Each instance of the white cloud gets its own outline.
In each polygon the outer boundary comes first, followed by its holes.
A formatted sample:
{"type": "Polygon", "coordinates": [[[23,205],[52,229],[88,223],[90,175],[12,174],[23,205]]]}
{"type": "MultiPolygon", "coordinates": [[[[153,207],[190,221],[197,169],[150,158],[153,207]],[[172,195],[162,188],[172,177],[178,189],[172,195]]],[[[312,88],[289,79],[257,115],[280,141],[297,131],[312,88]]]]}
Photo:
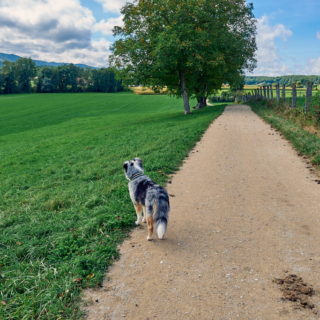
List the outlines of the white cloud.
{"type": "Polygon", "coordinates": [[[115,26],[122,26],[124,25],[123,20],[123,16],[119,16],[118,18],[111,18],[106,21],[105,20],[101,20],[100,22],[95,24],[93,27],[93,32],[98,32],[99,30],[102,34],[107,35],[111,35],[113,34],[112,30],[114,27],[115,26]]]}
{"type": "Polygon", "coordinates": [[[275,38],[280,38],[285,41],[292,35],[292,31],[288,29],[282,24],[277,24],[273,26],[269,25],[268,16],[264,16],[260,19],[258,19],[257,30],[257,35],[256,40],[258,49],[256,57],[258,62],[257,67],[252,74],[257,75],[274,76],[288,74],[292,73],[292,71],[288,65],[283,62],[277,47],[275,43],[275,38]]]}
{"type": "Polygon", "coordinates": [[[320,40],[320,32],[318,30],[316,34],[317,38],[318,39],[320,40]]]}
{"type": "Polygon", "coordinates": [[[120,9],[128,2],[134,2],[131,0],[132,1],[126,0],[94,0],[97,2],[101,3],[105,12],[111,12],[120,13],[120,9]]]}
{"type": "Polygon", "coordinates": [[[1,0],[0,11],[0,51],[6,53],[10,53],[42,60],[59,62],[74,63],[83,63],[95,66],[106,66],[110,43],[103,38],[96,41],[92,41],[92,33],[96,21],[90,9],[82,7],[79,0],[1,0]]]}
{"type": "Polygon", "coordinates": [[[320,57],[316,58],[310,58],[308,59],[306,64],[300,69],[300,73],[298,74],[309,75],[315,75],[320,74],[320,57]]]}
{"type": "Polygon", "coordinates": [[[34,59],[39,59],[47,61],[62,62],[78,64],[85,64],[90,66],[99,67],[106,67],[108,64],[110,42],[103,38],[97,40],[91,40],[90,46],[80,49],[74,49],[66,50],[62,52],[42,52],[37,56],[33,56],[34,59]]]}

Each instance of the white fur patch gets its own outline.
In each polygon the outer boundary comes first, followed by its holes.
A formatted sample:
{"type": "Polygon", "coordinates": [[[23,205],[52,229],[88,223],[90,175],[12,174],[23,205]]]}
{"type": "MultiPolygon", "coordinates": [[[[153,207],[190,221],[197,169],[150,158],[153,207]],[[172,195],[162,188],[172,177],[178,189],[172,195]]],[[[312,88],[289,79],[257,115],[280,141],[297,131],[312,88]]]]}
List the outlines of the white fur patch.
{"type": "Polygon", "coordinates": [[[158,227],[157,228],[157,232],[159,239],[164,239],[165,231],[166,231],[166,227],[164,223],[160,223],[158,227]]]}

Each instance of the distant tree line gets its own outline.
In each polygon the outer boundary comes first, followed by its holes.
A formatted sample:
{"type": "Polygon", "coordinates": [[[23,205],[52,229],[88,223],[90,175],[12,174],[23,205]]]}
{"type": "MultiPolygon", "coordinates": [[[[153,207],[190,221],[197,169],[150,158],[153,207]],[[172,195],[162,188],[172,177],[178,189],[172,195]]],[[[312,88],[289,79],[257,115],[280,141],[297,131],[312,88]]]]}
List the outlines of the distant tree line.
{"type": "Polygon", "coordinates": [[[296,83],[298,88],[299,87],[303,87],[307,85],[307,82],[311,81],[315,85],[319,85],[320,83],[320,76],[311,76],[295,75],[292,75],[288,76],[271,77],[259,76],[251,76],[245,77],[245,81],[247,85],[256,85],[260,84],[267,85],[277,84],[281,85],[285,84],[286,86],[290,86],[294,83],[296,83]]]}
{"type": "Polygon", "coordinates": [[[37,67],[34,61],[30,58],[22,58],[14,62],[8,61],[4,61],[0,70],[0,94],[27,93],[35,92],[42,93],[82,92],[117,92],[125,90],[120,81],[115,79],[115,74],[113,70],[109,68],[93,69],[88,67],[84,69],[71,64],[54,67],[47,66],[37,67]]]}

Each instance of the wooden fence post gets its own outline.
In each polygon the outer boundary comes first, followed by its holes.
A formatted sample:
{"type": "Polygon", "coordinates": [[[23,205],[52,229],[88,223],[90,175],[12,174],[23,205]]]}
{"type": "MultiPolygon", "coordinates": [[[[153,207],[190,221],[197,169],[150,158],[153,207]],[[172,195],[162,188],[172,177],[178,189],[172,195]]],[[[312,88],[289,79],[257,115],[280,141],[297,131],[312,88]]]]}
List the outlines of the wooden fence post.
{"type": "Polygon", "coordinates": [[[264,97],[262,98],[266,99],[266,86],[263,86],[264,97]]]}
{"type": "Polygon", "coordinates": [[[307,84],[306,97],[306,101],[304,109],[305,113],[306,112],[309,110],[310,106],[311,99],[312,93],[312,87],[313,83],[308,81],[307,84]]]}
{"type": "Polygon", "coordinates": [[[285,103],[285,84],[283,84],[282,87],[282,99],[285,103]]]}
{"type": "Polygon", "coordinates": [[[296,108],[296,102],[297,96],[296,85],[294,82],[292,85],[292,108],[296,108]]]}
{"type": "Polygon", "coordinates": [[[280,98],[280,88],[278,87],[280,87],[278,83],[276,86],[276,87],[277,102],[279,102],[280,98]]]}
{"type": "Polygon", "coordinates": [[[263,97],[263,90],[262,92],[263,88],[261,86],[260,88],[260,99],[264,98],[263,97]]]}
{"type": "Polygon", "coordinates": [[[270,86],[271,92],[271,98],[273,101],[273,90],[272,85],[270,86]]]}
{"type": "Polygon", "coordinates": [[[269,85],[267,85],[267,100],[270,100],[270,94],[269,89],[269,85]]]}

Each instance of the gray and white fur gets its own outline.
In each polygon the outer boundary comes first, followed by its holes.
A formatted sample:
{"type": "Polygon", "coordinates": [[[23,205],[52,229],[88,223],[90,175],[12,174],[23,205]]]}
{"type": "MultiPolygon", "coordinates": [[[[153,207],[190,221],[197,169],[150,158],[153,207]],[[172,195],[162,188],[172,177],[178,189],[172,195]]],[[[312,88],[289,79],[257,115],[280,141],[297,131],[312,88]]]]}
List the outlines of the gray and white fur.
{"type": "Polygon", "coordinates": [[[170,208],[169,197],[167,191],[162,187],[152,181],[149,177],[144,175],[144,170],[142,164],[142,160],[138,158],[134,158],[133,160],[124,162],[123,168],[124,168],[126,178],[130,181],[128,185],[131,199],[135,208],[137,216],[136,224],[140,225],[141,222],[147,222],[148,226],[148,240],[152,240],[153,228],[154,223],[159,239],[163,239],[167,228],[170,208]],[[142,219],[142,210],[145,216],[142,219]]]}

